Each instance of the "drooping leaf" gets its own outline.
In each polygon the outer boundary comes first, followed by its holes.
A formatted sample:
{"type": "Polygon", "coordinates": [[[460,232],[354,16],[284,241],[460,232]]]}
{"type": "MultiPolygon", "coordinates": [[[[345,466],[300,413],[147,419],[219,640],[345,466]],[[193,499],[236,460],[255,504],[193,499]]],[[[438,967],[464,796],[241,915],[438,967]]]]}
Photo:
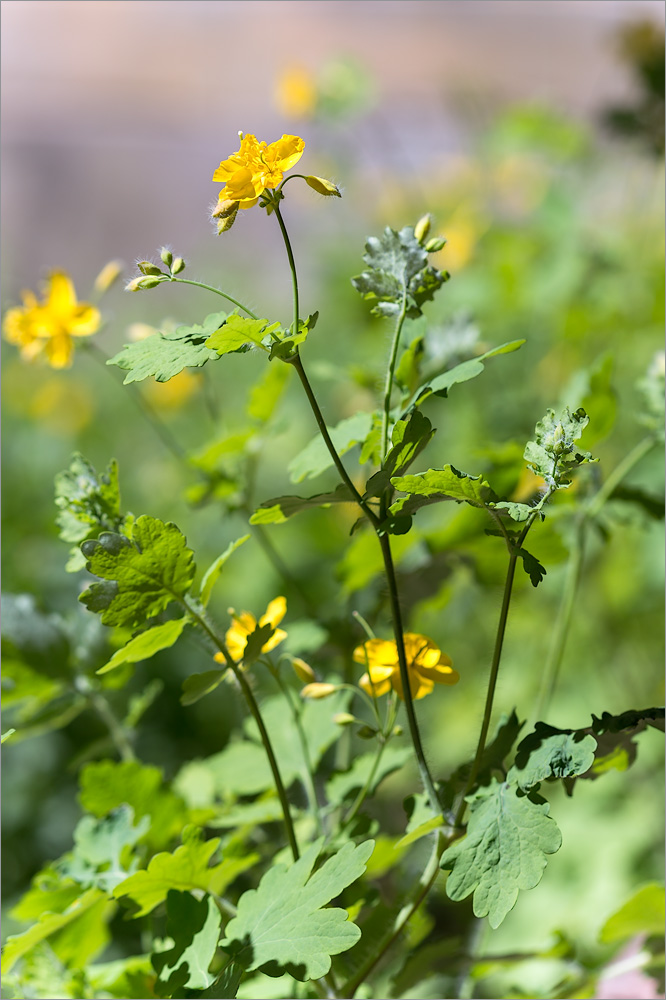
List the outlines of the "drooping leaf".
{"type": "Polygon", "coordinates": [[[263,502],[250,518],[250,524],[282,523],[295,514],[307,509],[317,507],[327,507],[334,503],[349,503],[354,502],[354,498],[345,484],[340,483],[334,491],[317,495],[307,498],[303,498],[296,496],[285,496],[271,499],[263,502]]]}
{"type": "Polygon", "coordinates": [[[538,721],[533,732],[524,738],[518,746],[514,765],[507,776],[507,781],[516,783],[521,790],[528,791],[536,786],[542,781],[554,778],[567,778],[582,774],[588,770],[594,760],[597,743],[593,736],[575,732],[559,730],[538,721]]]}
{"type": "Polygon", "coordinates": [[[203,576],[200,586],[199,599],[205,608],[208,604],[214,586],[222,571],[225,564],[234,551],[235,551],[249,539],[250,535],[247,534],[230,543],[223,553],[214,561],[203,576]]]}
{"type": "Polygon", "coordinates": [[[156,990],[160,996],[182,996],[184,989],[202,990],[210,986],[216,978],[208,970],[217,948],[221,924],[221,914],[211,897],[207,895],[202,899],[195,899],[190,892],[170,888],[166,897],[166,909],[167,913],[166,932],[174,944],[170,947],[153,953],[151,961],[158,975],[156,990]]]}
{"type": "Polygon", "coordinates": [[[124,663],[140,662],[150,658],[158,652],[172,646],[180,636],[189,619],[184,617],[179,619],[173,619],[148,629],[133,638],[123,647],[115,652],[109,661],[96,672],[99,674],[105,674],[124,663]]]}
{"type": "Polygon", "coordinates": [[[233,313],[215,331],[209,334],[205,342],[206,348],[218,355],[239,351],[251,343],[267,351],[263,343],[265,338],[279,329],[279,323],[269,324],[268,319],[253,319],[233,313]]]}
{"type": "Polygon", "coordinates": [[[220,895],[233,880],[259,860],[257,855],[225,858],[211,867],[210,860],[220,846],[219,838],[203,841],[201,831],[193,826],[184,830],[183,844],[172,853],[162,852],[152,857],[146,870],[138,871],[118,884],[113,891],[115,898],[130,896],[140,908],[132,915],[136,917],[145,915],[166,898],[169,889],[188,890],[202,890],[220,895]]]}
{"type": "Polygon", "coordinates": [[[115,460],[110,461],[106,474],[98,474],[92,465],[79,453],[74,453],[68,469],[55,476],[55,503],[59,510],[55,520],[60,528],[59,537],[66,541],[76,543],[70,551],[70,558],[65,569],[71,573],[84,568],[85,561],[78,544],[88,538],[94,537],[102,531],[120,531],[124,518],[120,511],[120,496],[118,482],[118,468],[115,460]]]}
{"type": "Polygon", "coordinates": [[[496,928],[515,904],[519,891],[535,887],[540,880],[547,862],[546,855],[555,853],[561,845],[561,834],[554,820],[548,815],[549,804],[533,793],[520,796],[516,785],[508,782],[499,783],[493,778],[490,784],[481,788],[466,800],[470,802],[470,813],[466,835],[448,848],[441,857],[441,868],[451,870],[446,885],[447,896],[456,901],[474,893],[473,909],[476,917],[488,916],[491,927],[496,928]]]}
{"type": "Polygon", "coordinates": [[[150,817],[144,816],[134,827],[132,807],[123,804],[101,819],[85,815],[79,822],[74,832],[75,847],[72,853],[58,863],[58,869],[64,877],[72,879],[85,887],[97,887],[109,893],[138,867],[138,860],[133,861],[128,869],[121,862],[121,855],[125,847],[134,845],[147,831],[150,825],[150,817]]]}
{"type": "Polygon", "coordinates": [[[89,609],[101,613],[102,624],[136,626],[165,609],[169,603],[183,597],[191,586],[195,570],[192,551],[186,547],[186,540],[175,524],[142,514],[134,524],[129,538],[113,533],[103,532],[98,539],[84,542],[82,548],[86,557],[88,571],[103,579],[104,583],[91,585],[79,598],[89,609]]]}
{"type": "Polygon", "coordinates": [[[227,925],[225,939],[220,943],[247,972],[258,968],[272,976],[287,971],[299,981],[322,978],[331,968],[331,955],[338,954],[352,947],[360,937],[361,931],[349,921],[346,911],[339,908],[326,908],[326,904],[362,875],[374,845],[370,840],[358,846],[348,843],[316,872],[311,874],[323,842],[314,843],[289,869],[281,864],[274,865],[262,878],[257,889],[247,891],[239,898],[237,915],[227,925]]]}
{"type": "Polygon", "coordinates": [[[184,802],[164,785],[162,773],[158,768],[141,764],[137,761],[117,761],[104,760],[85,765],[81,772],[79,801],[83,810],[101,818],[124,803],[132,807],[136,821],[147,815],[151,817],[151,823],[145,839],[153,849],[162,847],[178,836],[186,820],[186,812],[184,802]]]}
{"type": "MultiPolygon", "coordinates": [[[[307,478],[313,478],[332,466],[333,461],[322,437],[319,433],[308,444],[288,465],[291,482],[300,482],[307,478]]],[[[343,455],[354,446],[364,440],[370,431],[372,424],[372,412],[360,412],[344,420],[328,431],[339,455],[343,455]]]]}
{"type": "Polygon", "coordinates": [[[124,346],[122,350],[106,363],[129,371],[124,380],[124,384],[142,380],[152,376],[157,382],[166,382],[187,367],[200,367],[208,361],[217,357],[217,353],[206,346],[206,342],[214,331],[224,323],[227,317],[223,311],[207,315],[202,323],[190,326],[182,325],[170,333],[156,333],[146,338],[124,346]]]}
{"type": "Polygon", "coordinates": [[[405,227],[398,232],[387,226],[380,237],[370,237],[366,242],[363,260],[369,267],[351,281],[354,287],[367,301],[373,303],[372,314],[380,316],[389,316],[397,314],[405,301],[407,316],[414,317],[420,315],[422,304],[433,298],[434,294],[449,277],[448,272],[441,272],[428,265],[428,253],[415,236],[413,227],[405,227]]]}
{"type": "Polygon", "coordinates": [[[471,380],[481,374],[485,367],[484,362],[493,357],[513,352],[517,350],[524,344],[526,340],[516,340],[504,344],[490,350],[476,357],[463,362],[436,377],[417,389],[412,404],[420,407],[431,395],[436,394],[444,397],[448,395],[448,390],[455,384],[471,380]]]}
{"type": "Polygon", "coordinates": [[[215,669],[199,673],[193,674],[186,678],[182,686],[182,694],[180,699],[181,705],[188,706],[193,704],[217,688],[224,678],[227,672],[227,668],[223,669],[215,669]]]}

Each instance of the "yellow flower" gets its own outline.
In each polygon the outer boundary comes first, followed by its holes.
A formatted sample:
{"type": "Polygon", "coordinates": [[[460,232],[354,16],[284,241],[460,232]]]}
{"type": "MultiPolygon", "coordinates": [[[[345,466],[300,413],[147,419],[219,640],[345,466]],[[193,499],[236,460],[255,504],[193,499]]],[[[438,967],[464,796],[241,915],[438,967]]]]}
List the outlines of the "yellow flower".
{"type": "Polygon", "coordinates": [[[43,354],[50,365],[55,368],[65,368],[71,366],[74,349],[73,338],[92,335],[98,330],[101,324],[101,316],[98,310],[90,304],[77,301],[75,290],[70,278],[63,272],[55,272],[50,276],[44,300],[40,303],[31,291],[22,292],[24,306],[11,308],[5,315],[3,328],[6,339],[19,347],[21,357],[30,361],[43,354]]]}
{"type": "Polygon", "coordinates": [[[284,135],[274,143],[259,142],[254,135],[240,133],[241,139],[240,149],[229,158],[222,161],[213,176],[213,181],[223,182],[225,186],[220,193],[218,205],[213,217],[228,218],[234,210],[234,206],[245,209],[254,206],[265,189],[274,189],[282,182],[283,172],[293,167],[300,158],[304,148],[304,140],[297,136],[284,135]]]}
{"type": "MultiPolygon", "coordinates": [[[[452,667],[452,660],[438,648],[433,641],[426,636],[414,633],[404,633],[404,640],[411,694],[414,699],[420,699],[432,691],[435,683],[456,684],[460,676],[452,667]]],[[[367,666],[369,671],[359,681],[360,686],[373,697],[381,696],[393,688],[400,698],[404,700],[396,642],[392,640],[371,639],[355,649],[353,655],[354,660],[367,666]]]]}
{"type": "MultiPolygon", "coordinates": [[[[232,611],[233,623],[225,635],[225,642],[228,650],[233,659],[238,662],[242,660],[248,638],[257,626],[271,625],[275,630],[271,637],[262,647],[262,653],[269,652],[286,638],[287,632],[276,627],[286,613],[286,601],[285,597],[280,596],[269,603],[266,613],[258,620],[250,613],[244,611],[237,615],[232,611]]],[[[216,653],[214,659],[222,664],[226,662],[223,653],[216,653]]]]}

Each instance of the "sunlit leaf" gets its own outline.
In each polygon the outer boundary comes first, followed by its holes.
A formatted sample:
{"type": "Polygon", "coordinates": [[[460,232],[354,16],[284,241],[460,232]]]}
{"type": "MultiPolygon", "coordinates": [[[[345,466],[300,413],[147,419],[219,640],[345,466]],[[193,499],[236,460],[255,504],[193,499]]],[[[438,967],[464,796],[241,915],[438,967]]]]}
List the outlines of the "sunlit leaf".
{"type": "Polygon", "coordinates": [[[124,384],[142,380],[152,376],[157,382],[166,382],[187,367],[200,367],[208,361],[217,357],[217,353],[206,346],[206,342],[214,331],[218,329],[226,320],[226,315],[223,311],[207,315],[202,323],[191,326],[182,325],[171,333],[157,333],[125,346],[122,350],[106,363],[129,371],[124,380],[124,384]]]}
{"type": "Polygon", "coordinates": [[[173,619],[146,630],[133,638],[123,647],[115,652],[109,661],[96,672],[99,674],[104,674],[127,662],[139,662],[150,658],[159,651],[171,647],[180,636],[189,619],[184,617],[180,619],[173,619]]]}
{"type": "Polygon", "coordinates": [[[216,979],[208,970],[217,948],[221,924],[221,915],[211,896],[206,896],[202,899],[195,899],[190,892],[170,888],[166,897],[166,933],[173,942],[171,947],[153,953],[151,961],[158,974],[157,992],[164,996],[182,996],[183,989],[204,990],[216,979]]]}

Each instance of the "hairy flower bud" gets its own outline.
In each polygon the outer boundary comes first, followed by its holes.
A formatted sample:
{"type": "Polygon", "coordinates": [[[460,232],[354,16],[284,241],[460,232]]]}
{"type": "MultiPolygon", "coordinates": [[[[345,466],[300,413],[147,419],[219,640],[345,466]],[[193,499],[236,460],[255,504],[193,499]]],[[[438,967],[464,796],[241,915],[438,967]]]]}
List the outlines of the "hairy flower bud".
{"type": "Polygon", "coordinates": [[[432,237],[425,245],[425,250],[429,253],[434,253],[440,251],[446,245],[447,241],[444,237],[432,237]]]}
{"type": "Polygon", "coordinates": [[[161,259],[166,266],[170,267],[172,263],[173,259],[173,255],[170,249],[166,247],[163,247],[160,252],[161,259]]]}
{"type": "Polygon", "coordinates": [[[414,235],[419,243],[423,244],[431,228],[432,218],[429,212],[419,219],[414,228],[414,235]]]}
{"type": "Polygon", "coordinates": [[[186,265],[184,260],[182,257],[178,257],[173,260],[171,267],[172,274],[176,274],[180,273],[184,269],[186,265]]]}
{"type": "Polygon", "coordinates": [[[305,179],[307,184],[318,193],[324,196],[330,196],[341,197],[341,193],[337,186],[331,181],[327,179],[313,175],[308,175],[305,179]]]}
{"type": "Polygon", "coordinates": [[[163,273],[161,269],[150,261],[141,261],[137,263],[137,267],[143,275],[160,275],[163,273]]]}
{"type": "Polygon", "coordinates": [[[160,278],[149,276],[147,277],[137,277],[131,280],[126,286],[125,290],[134,292],[135,291],[153,288],[160,284],[161,282],[160,278]]]}
{"type": "Polygon", "coordinates": [[[302,659],[295,656],[292,660],[292,666],[298,678],[305,684],[307,684],[315,681],[315,674],[311,667],[302,659]]]}

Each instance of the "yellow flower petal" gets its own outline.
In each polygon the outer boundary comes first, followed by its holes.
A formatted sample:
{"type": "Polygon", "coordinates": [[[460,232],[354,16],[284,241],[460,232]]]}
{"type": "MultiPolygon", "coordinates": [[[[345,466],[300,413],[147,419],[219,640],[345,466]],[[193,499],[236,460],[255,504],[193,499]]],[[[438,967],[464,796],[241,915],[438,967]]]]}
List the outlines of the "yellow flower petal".
{"type": "Polygon", "coordinates": [[[276,626],[284,617],[286,613],[286,597],[280,596],[270,602],[265,613],[260,620],[260,625],[270,624],[276,626]]]}
{"type": "Polygon", "coordinates": [[[389,692],[391,688],[391,680],[393,672],[392,668],[380,668],[372,669],[372,680],[367,672],[359,679],[359,686],[368,694],[372,697],[380,697],[389,692]],[[386,671],[385,677],[381,676],[381,671],[386,671]]]}

